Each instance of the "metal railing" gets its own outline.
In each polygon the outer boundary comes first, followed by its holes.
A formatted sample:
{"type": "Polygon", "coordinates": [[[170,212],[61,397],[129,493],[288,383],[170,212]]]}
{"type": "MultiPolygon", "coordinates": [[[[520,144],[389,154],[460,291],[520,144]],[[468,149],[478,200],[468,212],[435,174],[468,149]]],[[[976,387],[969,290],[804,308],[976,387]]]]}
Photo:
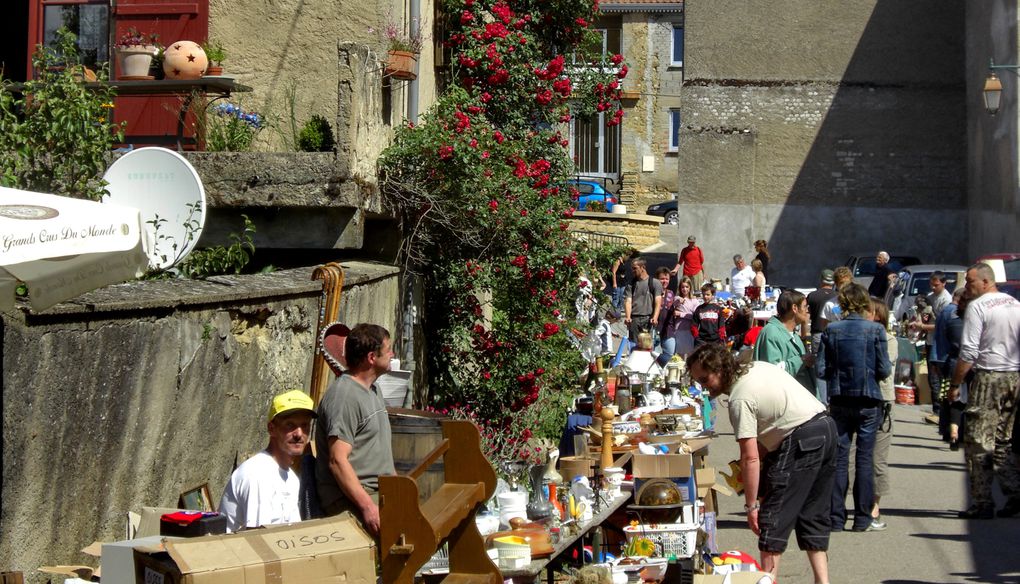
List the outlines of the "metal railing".
{"type": "Polygon", "coordinates": [[[577,241],[585,242],[592,246],[599,247],[610,245],[629,246],[629,241],[626,237],[622,236],[605,233],[591,232],[578,230],[574,230],[569,233],[577,241]]]}

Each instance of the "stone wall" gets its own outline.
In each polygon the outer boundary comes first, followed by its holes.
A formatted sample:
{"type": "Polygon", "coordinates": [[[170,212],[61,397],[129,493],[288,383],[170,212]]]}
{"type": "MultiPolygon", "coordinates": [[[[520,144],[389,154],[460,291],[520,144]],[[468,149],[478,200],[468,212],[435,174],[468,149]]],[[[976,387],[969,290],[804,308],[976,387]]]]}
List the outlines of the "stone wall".
{"type": "Polygon", "coordinates": [[[763,3],[695,0],[685,3],[686,45],[679,178],[680,230],[697,235],[706,253],[708,272],[728,275],[733,254],[753,255],[752,241],[766,238],[775,258],[770,270],[774,284],[813,285],[820,267],[839,265],[850,253],[880,250],[917,255],[928,261],[965,261],[966,224],[966,114],[963,60],[963,4],[947,0],[924,3],[873,1],[852,4],[797,0],[763,3]]]}
{"type": "Polygon", "coordinates": [[[629,245],[639,250],[644,250],[660,243],[659,236],[659,227],[662,222],[662,217],[639,214],[622,214],[587,212],[575,212],[572,219],[568,219],[569,229],[573,232],[583,232],[605,234],[627,238],[629,245]]]}
{"type": "MultiPolygon", "coordinates": [[[[144,505],[175,506],[179,492],[207,482],[216,503],[234,465],[266,446],[265,415],[272,395],[291,388],[309,388],[321,285],[310,280],[311,268],[255,276],[217,277],[204,281],[145,281],[103,288],[40,314],[3,314],[3,478],[0,517],[0,567],[26,572],[32,581],[41,581],[35,571],[41,565],[93,563],[77,551],[93,541],[122,539],[126,512],[144,505]]],[[[347,276],[340,310],[344,323],[377,322],[399,336],[398,271],[394,267],[354,262],[344,264],[347,276]]]]}
{"type": "Polygon", "coordinates": [[[1016,0],[987,0],[966,3],[967,51],[966,55],[967,77],[966,100],[968,123],[967,143],[970,151],[967,179],[967,189],[969,208],[969,256],[972,260],[989,253],[1020,250],[1020,183],[1018,179],[1018,126],[1020,122],[1018,107],[1020,84],[1016,75],[1009,71],[998,71],[1003,88],[1000,111],[993,117],[984,108],[982,90],[990,59],[999,64],[1016,64],[1018,53],[1018,16],[1016,0]]]}

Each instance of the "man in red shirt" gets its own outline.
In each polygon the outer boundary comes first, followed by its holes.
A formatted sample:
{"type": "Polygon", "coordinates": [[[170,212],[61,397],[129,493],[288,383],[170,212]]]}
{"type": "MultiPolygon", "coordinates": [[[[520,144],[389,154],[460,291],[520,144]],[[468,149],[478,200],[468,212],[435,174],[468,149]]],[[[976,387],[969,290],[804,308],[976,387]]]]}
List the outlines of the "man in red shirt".
{"type": "Polygon", "coordinates": [[[695,290],[700,289],[704,281],[704,273],[703,269],[704,257],[701,249],[695,245],[696,237],[692,235],[687,238],[688,245],[679,252],[677,264],[671,271],[672,274],[677,274],[683,264],[683,275],[691,278],[695,290]]]}

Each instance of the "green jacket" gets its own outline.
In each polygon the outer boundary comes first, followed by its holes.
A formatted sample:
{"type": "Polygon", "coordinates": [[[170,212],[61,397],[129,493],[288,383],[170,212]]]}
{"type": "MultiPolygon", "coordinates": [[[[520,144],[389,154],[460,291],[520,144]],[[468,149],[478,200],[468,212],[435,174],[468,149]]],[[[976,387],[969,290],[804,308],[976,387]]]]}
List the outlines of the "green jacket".
{"type": "Polygon", "coordinates": [[[786,328],[778,318],[774,316],[765,325],[757,338],[754,348],[753,359],[779,365],[796,378],[805,388],[814,391],[814,384],[810,369],[803,366],[803,357],[806,353],[806,349],[800,338],[786,328]]]}

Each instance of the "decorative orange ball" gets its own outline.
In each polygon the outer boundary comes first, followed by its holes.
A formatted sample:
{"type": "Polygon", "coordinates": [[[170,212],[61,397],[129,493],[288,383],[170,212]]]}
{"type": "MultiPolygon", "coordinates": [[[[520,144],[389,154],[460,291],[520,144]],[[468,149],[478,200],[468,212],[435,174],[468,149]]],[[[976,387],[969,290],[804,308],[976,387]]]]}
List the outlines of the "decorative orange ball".
{"type": "Polygon", "coordinates": [[[172,43],[164,50],[163,70],[166,78],[183,80],[198,79],[204,75],[208,66],[208,58],[200,45],[194,42],[185,40],[172,43]]]}

